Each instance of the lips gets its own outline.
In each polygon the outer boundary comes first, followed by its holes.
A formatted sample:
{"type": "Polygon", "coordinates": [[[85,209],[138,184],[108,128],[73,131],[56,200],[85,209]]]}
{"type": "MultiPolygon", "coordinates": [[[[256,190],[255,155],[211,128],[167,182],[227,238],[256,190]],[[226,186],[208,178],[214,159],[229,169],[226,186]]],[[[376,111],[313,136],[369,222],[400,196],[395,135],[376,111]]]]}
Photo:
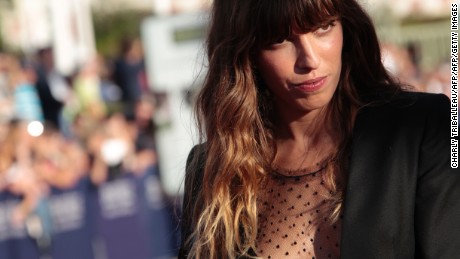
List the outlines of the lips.
{"type": "Polygon", "coordinates": [[[324,77],[319,77],[309,80],[307,80],[297,84],[292,84],[292,86],[295,90],[296,89],[307,92],[313,92],[319,90],[325,83],[327,76],[322,76],[324,77]]]}

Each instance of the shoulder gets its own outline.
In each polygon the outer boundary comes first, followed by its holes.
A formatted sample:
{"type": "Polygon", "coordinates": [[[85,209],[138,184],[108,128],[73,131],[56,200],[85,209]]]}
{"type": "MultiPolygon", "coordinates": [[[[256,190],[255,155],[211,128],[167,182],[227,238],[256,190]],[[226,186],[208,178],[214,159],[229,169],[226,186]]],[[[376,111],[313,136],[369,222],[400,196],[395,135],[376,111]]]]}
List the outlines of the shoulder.
{"type": "Polygon", "coordinates": [[[204,166],[206,154],[206,144],[199,144],[192,148],[187,159],[184,192],[181,221],[181,244],[178,258],[187,258],[187,255],[190,250],[190,245],[189,240],[194,230],[194,212],[197,210],[199,198],[199,194],[202,188],[203,182],[204,166]]]}
{"type": "Polygon", "coordinates": [[[204,166],[206,154],[206,145],[204,142],[203,144],[199,144],[194,146],[190,151],[187,160],[186,171],[194,170],[193,171],[200,169],[201,170],[202,170],[204,166]]]}
{"type": "Polygon", "coordinates": [[[356,121],[357,124],[372,124],[381,127],[390,124],[394,126],[401,125],[420,127],[420,125],[426,123],[427,120],[437,120],[441,119],[445,121],[449,120],[450,101],[448,97],[442,94],[435,94],[416,92],[402,92],[388,99],[378,99],[370,105],[363,107],[358,113],[356,121]]]}
{"type": "Polygon", "coordinates": [[[185,190],[186,194],[191,195],[195,197],[201,189],[203,176],[204,174],[204,169],[206,157],[206,144],[200,144],[194,146],[191,150],[188,156],[186,164],[185,185],[185,190]]]}
{"type": "Polygon", "coordinates": [[[373,101],[370,105],[364,107],[363,110],[373,110],[371,109],[380,110],[395,110],[402,111],[400,110],[415,111],[422,111],[434,108],[438,111],[437,107],[448,107],[450,102],[448,97],[443,94],[437,94],[418,92],[411,92],[403,91],[391,97],[383,98],[378,98],[373,101]]]}
{"type": "Polygon", "coordinates": [[[426,111],[435,111],[442,112],[444,109],[444,112],[448,111],[448,107],[450,106],[450,100],[446,95],[442,94],[437,94],[417,92],[401,92],[395,99],[390,102],[395,108],[403,108],[406,104],[407,107],[415,110],[426,111]]]}
{"type": "Polygon", "coordinates": [[[442,155],[447,156],[450,139],[450,102],[447,96],[440,94],[432,94],[412,92],[403,92],[389,100],[382,101],[374,105],[364,107],[358,113],[354,125],[352,140],[353,144],[361,149],[364,147],[371,149],[377,148],[381,149],[396,150],[400,153],[402,152],[411,153],[417,153],[427,148],[435,150],[429,146],[435,145],[442,150],[442,155]]]}

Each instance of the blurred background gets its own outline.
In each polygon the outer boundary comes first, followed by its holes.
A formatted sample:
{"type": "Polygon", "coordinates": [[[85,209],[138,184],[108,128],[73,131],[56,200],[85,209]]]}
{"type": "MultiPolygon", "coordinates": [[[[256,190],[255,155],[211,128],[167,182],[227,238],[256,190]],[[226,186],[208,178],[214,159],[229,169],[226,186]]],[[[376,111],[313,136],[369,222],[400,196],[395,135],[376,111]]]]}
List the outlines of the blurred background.
{"type": "MultiPolygon", "coordinates": [[[[179,222],[185,164],[188,152],[197,140],[192,114],[193,98],[206,70],[206,59],[202,48],[211,0],[0,0],[0,258],[17,259],[120,259],[175,258],[180,240],[179,222]]],[[[373,18],[381,41],[383,62],[392,75],[419,91],[450,94],[450,0],[361,0],[373,18]]]]}

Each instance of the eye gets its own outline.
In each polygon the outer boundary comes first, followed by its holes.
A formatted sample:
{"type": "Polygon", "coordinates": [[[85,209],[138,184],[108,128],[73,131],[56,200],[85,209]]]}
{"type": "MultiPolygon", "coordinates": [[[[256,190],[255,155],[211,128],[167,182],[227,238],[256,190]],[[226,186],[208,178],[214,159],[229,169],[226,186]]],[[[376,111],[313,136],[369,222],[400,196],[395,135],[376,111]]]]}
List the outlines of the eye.
{"type": "Polygon", "coordinates": [[[314,31],[315,34],[324,34],[330,31],[335,25],[335,21],[332,21],[321,25],[317,28],[314,31]]]}
{"type": "Polygon", "coordinates": [[[284,37],[280,37],[278,38],[269,40],[264,44],[263,48],[268,49],[269,49],[275,48],[284,44],[287,40],[288,39],[284,37]]]}
{"type": "Polygon", "coordinates": [[[285,38],[282,37],[275,39],[270,42],[270,45],[274,45],[281,44],[287,39],[285,38]]]}

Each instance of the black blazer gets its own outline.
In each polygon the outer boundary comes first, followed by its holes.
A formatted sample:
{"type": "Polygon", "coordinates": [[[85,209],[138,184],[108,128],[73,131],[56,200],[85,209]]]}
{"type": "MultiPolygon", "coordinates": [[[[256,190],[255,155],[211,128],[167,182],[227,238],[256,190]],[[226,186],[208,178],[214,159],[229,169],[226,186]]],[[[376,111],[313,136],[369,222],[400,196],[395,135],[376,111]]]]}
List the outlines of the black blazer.
{"type": "MultiPolygon", "coordinates": [[[[391,102],[362,109],[356,118],[352,141],[349,173],[344,205],[341,242],[341,259],[425,258],[448,259],[460,258],[460,173],[450,167],[450,102],[446,96],[420,93],[403,93],[391,102]]],[[[201,184],[201,177],[192,178],[186,175],[186,186],[193,186],[193,193],[185,193],[182,226],[183,241],[191,234],[190,218],[191,214],[190,207],[184,206],[191,201],[193,205],[201,184]]],[[[188,248],[182,244],[179,258],[186,258],[188,248]]]]}

